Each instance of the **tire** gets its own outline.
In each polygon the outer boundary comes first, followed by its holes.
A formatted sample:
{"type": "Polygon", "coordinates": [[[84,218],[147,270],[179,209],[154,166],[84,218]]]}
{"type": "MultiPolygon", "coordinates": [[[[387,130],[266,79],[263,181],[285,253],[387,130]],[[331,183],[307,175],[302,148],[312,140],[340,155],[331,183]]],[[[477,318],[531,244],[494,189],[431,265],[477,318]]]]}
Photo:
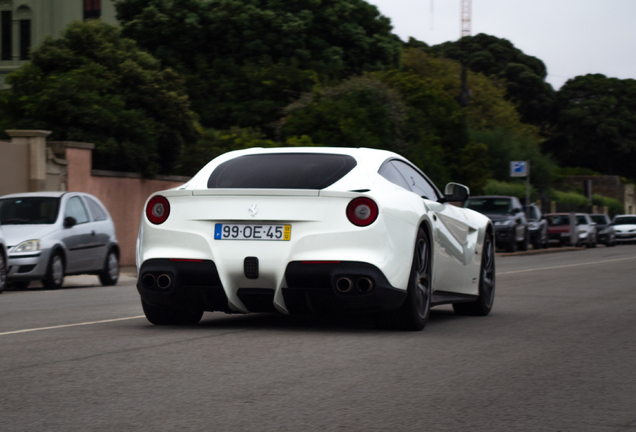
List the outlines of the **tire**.
{"type": "Polygon", "coordinates": [[[521,251],[527,251],[529,247],[529,234],[527,228],[526,228],[524,236],[524,238],[518,245],[518,250],[521,251]]]}
{"type": "Polygon", "coordinates": [[[506,252],[511,253],[513,253],[517,251],[517,243],[513,237],[513,240],[509,242],[506,246],[506,252]]]}
{"type": "Polygon", "coordinates": [[[145,315],[149,322],[155,325],[197,325],[201,319],[203,314],[203,310],[195,311],[157,306],[149,304],[142,300],[142,307],[145,315]]]}
{"type": "Polygon", "coordinates": [[[491,235],[487,233],[485,238],[480,270],[479,291],[478,299],[474,302],[464,303],[453,303],[453,309],[457,315],[484,316],[488,315],[492,308],[494,301],[496,280],[495,269],[495,252],[492,241],[491,235]]]}
{"type": "Polygon", "coordinates": [[[64,278],[64,261],[61,252],[57,251],[54,251],[50,259],[46,275],[42,282],[45,288],[53,290],[61,288],[63,284],[64,278]]]}
{"type": "Polygon", "coordinates": [[[98,277],[100,281],[103,286],[109,286],[116,285],[119,275],[119,259],[117,254],[115,250],[111,249],[107,255],[106,260],[103,271],[99,273],[98,277]]]}
{"type": "Polygon", "coordinates": [[[1,293],[6,289],[7,283],[7,264],[4,256],[1,251],[0,254],[0,293],[1,293]]]}
{"type": "Polygon", "coordinates": [[[385,328],[412,331],[419,331],[424,328],[429,318],[432,295],[432,277],[430,240],[428,234],[424,229],[420,228],[417,235],[415,247],[413,255],[413,260],[408,282],[406,299],[400,308],[395,311],[381,314],[376,317],[376,323],[379,327],[385,328]]]}

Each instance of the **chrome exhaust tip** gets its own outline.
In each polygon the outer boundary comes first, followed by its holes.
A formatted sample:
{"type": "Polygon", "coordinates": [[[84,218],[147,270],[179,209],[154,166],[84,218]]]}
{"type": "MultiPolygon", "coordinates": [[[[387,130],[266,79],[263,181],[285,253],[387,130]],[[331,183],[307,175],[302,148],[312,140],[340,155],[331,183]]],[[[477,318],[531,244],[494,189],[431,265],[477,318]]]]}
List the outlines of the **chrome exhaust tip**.
{"type": "Polygon", "coordinates": [[[156,280],[155,276],[149,273],[148,273],[143,276],[142,280],[142,284],[145,288],[150,289],[154,287],[156,282],[156,280]]]}
{"type": "Polygon", "coordinates": [[[344,293],[348,292],[352,288],[353,284],[351,280],[349,278],[343,277],[337,280],[336,287],[338,291],[344,293]]]}
{"type": "Polygon", "coordinates": [[[171,277],[166,274],[161,274],[157,279],[157,286],[162,289],[167,289],[171,284],[171,277]]]}
{"type": "Polygon", "coordinates": [[[366,293],[370,292],[373,288],[373,282],[368,278],[365,277],[358,279],[356,286],[358,290],[362,293],[366,293]]]}

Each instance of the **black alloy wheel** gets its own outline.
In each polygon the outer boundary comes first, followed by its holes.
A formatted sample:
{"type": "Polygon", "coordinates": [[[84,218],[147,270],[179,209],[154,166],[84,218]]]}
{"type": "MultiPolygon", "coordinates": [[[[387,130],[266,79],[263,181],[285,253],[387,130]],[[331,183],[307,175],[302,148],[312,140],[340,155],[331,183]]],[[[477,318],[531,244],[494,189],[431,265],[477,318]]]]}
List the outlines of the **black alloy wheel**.
{"type": "Polygon", "coordinates": [[[488,315],[492,308],[494,302],[496,274],[495,273],[495,253],[494,246],[492,242],[492,237],[488,232],[484,240],[480,272],[479,291],[478,299],[474,302],[464,303],[454,303],[453,308],[456,314],[461,315],[484,316],[488,315]]]}
{"type": "Polygon", "coordinates": [[[173,308],[151,305],[142,300],[142,307],[147,320],[154,325],[197,325],[201,319],[203,314],[203,310],[199,310],[195,311],[191,310],[173,308]]]}
{"type": "Polygon", "coordinates": [[[424,328],[429,318],[432,296],[432,284],[431,249],[429,235],[424,229],[420,228],[416,240],[413,256],[413,260],[407,290],[407,295],[405,300],[401,307],[396,311],[379,314],[376,318],[376,323],[379,327],[384,328],[415,331],[419,331],[424,328]]]}

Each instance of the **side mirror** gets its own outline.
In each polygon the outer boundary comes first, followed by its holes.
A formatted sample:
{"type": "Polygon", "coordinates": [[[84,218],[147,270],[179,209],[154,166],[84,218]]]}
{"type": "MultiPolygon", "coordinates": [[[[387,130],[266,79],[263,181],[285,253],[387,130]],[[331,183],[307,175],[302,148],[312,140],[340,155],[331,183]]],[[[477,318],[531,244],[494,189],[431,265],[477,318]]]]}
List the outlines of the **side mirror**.
{"type": "Polygon", "coordinates": [[[66,229],[70,228],[76,225],[77,224],[77,220],[73,217],[72,217],[68,216],[70,217],[65,217],[63,225],[66,229]]]}
{"type": "Polygon", "coordinates": [[[469,198],[470,193],[469,188],[463,185],[456,183],[450,183],[446,184],[444,196],[447,202],[462,202],[469,198]]]}

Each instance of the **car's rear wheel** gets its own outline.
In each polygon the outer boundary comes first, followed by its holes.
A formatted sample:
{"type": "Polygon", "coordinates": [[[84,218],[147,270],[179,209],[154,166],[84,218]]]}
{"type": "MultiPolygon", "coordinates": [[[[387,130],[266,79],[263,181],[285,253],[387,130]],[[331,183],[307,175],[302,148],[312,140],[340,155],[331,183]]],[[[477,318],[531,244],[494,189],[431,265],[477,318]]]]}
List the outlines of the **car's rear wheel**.
{"type": "Polygon", "coordinates": [[[149,322],[155,325],[196,325],[201,319],[203,314],[203,310],[192,311],[194,310],[180,309],[151,305],[142,300],[142,307],[145,315],[149,322]]]}
{"type": "Polygon", "coordinates": [[[4,291],[6,287],[7,282],[7,273],[6,262],[3,254],[0,251],[0,293],[4,291]]]}
{"type": "Polygon", "coordinates": [[[102,285],[107,286],[115,285],[117,283],[119,275],[119,260],[117,254],[115,250],[110,250],[107,256],[103,271],[98,274],[99,278],[102,285]]]}
{"type": "Polygon", "coordinates": [[[379,327],[393,329],[417,331],[422,330],[425,326],[429,318],[432,294],[432,285],[431,252],[429,236],[424,229],[420,229],[417,236],[412,265],[407,290],[407,295],[405,301],[398,310],[381,314],[376,317],[376,323],[379,327]]]}
{"type": "Polygon", "coordinates": [[[57,251],[54,251],[50,259],[47,272],[45,278],[42,282],[46,289],[58,289],[62,287],[64,278],[64,261],[61,252],[57,251]]]}
{"type": "Polygon", "coordinates": [[[456,314],[461,315],[486,316],[490,313],[494,302],[495,290],[495,251],[491,236],[488,232],[484,241],[480,272],[479,291],[478,299],[474,302],[464,303],[454,303],[453,308],[456,314]]]}

